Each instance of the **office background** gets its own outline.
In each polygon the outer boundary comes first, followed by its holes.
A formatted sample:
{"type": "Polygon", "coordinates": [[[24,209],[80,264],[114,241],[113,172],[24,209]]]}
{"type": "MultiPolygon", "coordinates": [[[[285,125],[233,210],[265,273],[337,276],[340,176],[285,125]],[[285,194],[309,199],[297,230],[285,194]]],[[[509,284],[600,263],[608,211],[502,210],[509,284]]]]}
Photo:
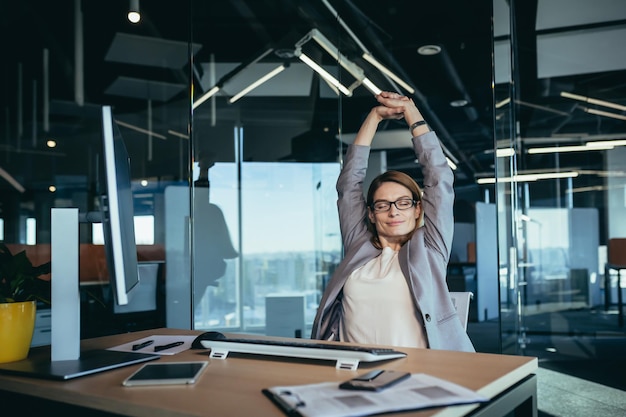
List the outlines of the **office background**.
{"type": "MultiPolygon", "coordinates": [[[[145,314],[112,312],[98,225],[80,224],[84,337],[161,325],[188,328],[267,333],[300,331],[306,338],[323,286],[342,256],[334,187],[344,150],[373,104],[373,87],[403,92],[414,99],[441,140],[455,173],[455,217],[457,224],[448,283],[456,290],[471,290],[475,295],[470,312],[470,332],[479,350],[534,355],[577,369],[620,351],[625,335],[617,317],[618,271],[606,269],[609,239],[626,237],[625,131],[626,59],[620,43],[625,34],[626,6],[619,0],[579,0],[410,2],[237,0],[218,2],[39,1],[3,2],[0,9],[3,47],[0,128],[0,238],[9,244],[26,245],[34,256],[44,253],[50,241],[50,208],[78,207],[83,211],[96,210],[100,126],[98,108],[111,104],[130,153],[140,262],[159,262],[156,309],[145,314]],[[304,53],[348,88],[348,95],[338,91],[300,58],[304,53]],[[125,18],[130,5],[139,4],[142,20],[134,25],[125,18]],[[274,76],[236,100],[237,93],[269,72],[274,76]],[[379,61],[400,80],[372,64],[379,61]],[[296,321],[284,323],[286,310],[296,321]]],[[[422,181],[404,123],[390,122],[382,126],[370,163],[371,176],[385,169],[398,169],[422,181]]]]}

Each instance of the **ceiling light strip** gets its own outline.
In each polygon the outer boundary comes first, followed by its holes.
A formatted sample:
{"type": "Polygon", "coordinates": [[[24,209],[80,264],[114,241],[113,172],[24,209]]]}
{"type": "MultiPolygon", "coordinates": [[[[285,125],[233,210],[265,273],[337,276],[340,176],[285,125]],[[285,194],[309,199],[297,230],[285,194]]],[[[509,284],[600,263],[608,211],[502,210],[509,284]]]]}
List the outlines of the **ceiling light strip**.
{"type": "Polygon", "coordinates": [[[115,122],[119,125],[144,134],[155,137],[160,139],[167,140],[167,138],[163,135],[154,132],[150,130],[144,129],[134,125],[116,120],[115,122]]]}
{"type": "Polygon", "coordinates": [[[502,158],[505,157],[510,157],[514,155],[515,154],[515,150],[512,148],[503,148],[499,149],[496,149],[496,157],[502,158]]]}
{"type": "Polygon", "coordinates": [[[622,120],[626,120],[626,116],[614,113],[599,110],[595,109],[587,108],[583,107],[582,109],[586,112],[591,114],[612,118],[622,120]]]}
{"type": "Polygon", "coordinates": [[[362,83],[372,94],[377,95],[379,94],[383,91],[375,85],[372,81],[365,77],[364,79],[363,77],[362,83]]]}
{"type": "Polygon", "coordinates": [[[529,148],[527,151],[528,154],[540,154],[555,153],[578,152],[594,150],[608,150],[613,148],[615,146],[606,144],[600,145],[601,144],[596,144],[589,146],[587,144],[583,145],[563,146],[552,147],[534,148],[529,148]]]}
{"type": "MultiPolygon", "coordinates": [[[[308,58],[301,50],[302,46],[307,42],[312,39],[338,63],[343,68],[354,77],[356,81],[348,89],[351,94],[345,94],[351,96],[354,89],[360,85],[362,85],[369,90],[372,94],[377,95],[383,91],[373,83],[370,79],[366,77],[362,68],[361,68],[341,54],[337,47],[324,36],[319,30],[314,28],[304,37],[296,43],[295,55],[299,57],[303,55],[308,58]]],[[[338,88],[334,80],[337,80],[326,72],[331,78],[326,78],[322,73],[318,71],[304,59],[300,58],[308,65],[338,88]]],[[[310,62],[312,62],[309,57],[310,62]]]]}
{"type": "Polygon", "coordinates": [[[585,187],[581,187],[572,189],[569,189],[565,190],[565,193],[570,193],[570,194],[586,192],[600,191],[604,191],[609,189],[609,187],[607,186],[589,186],[585,187]]]}
{"type": "Polygon", "coordinates": [[[220,91],[220,87],[217,85],[215,85],[208,91],[198,99],[199,100],[194,101],[193,106],[192,106],[194,110],[203,103],[210,98],[220,91]]]}
{"type": "Polygon", "coordinates": [[[331,84],[345,95],[347,96],[351,96],[352,92],[329,73],[305,54],[298,50],[296,52],[296,56],[303,62],[316,72],[323,78],[331,84]]]}
{"type": "Polygon", "coordinates": [[[416,92],[411,86],[374,58],[366,47],[343,20],[338,13],[327,0],[322,0],[323,3],[333,15],[338,22],[353,40],[361,49],[363,53],[362,58],[369,62],[387,76],[399,84],[412,95],[416,92]]]}
{"type": "Polygon", "coordinates": [[[626,146],[626,140],[610,140],[608,141],[596,141],[588,142],[587,141],[586,146],[593,148],[595,148],[599,146],[610,146],[614,147],[621,146],[626,146]]]}
{"type": "Polygon", "coordinates": [[[495,104],[495,108],[498,109],[505,106],[506,105],[510,103],[511,99],[507,97],[507,98],[504,99],[500,101],[495,104]]]}
{"type": "Polygon", "coordinates": [[[339,15],[338,13],[327,0],[321,0],[324,5],[328,8],[338,22],[350,36],[358,45],[363,52],[368,52],[366,47],[354,33],[347,25],[339,15]]]}
{"type": "Polygon", "coordinates": [[[591,104],[593,104],[611,108],[622,111],[626,111],[626,106],[615,103],[597,99],[575,94],[570,93],[563,91],[559,94],[563,97],[585,102],[591,104]]]}
{"type": "Polygon", "coordinates": [[[363,70],[343,55],[333,43],[329,40],[317,29],[312,29],[310,32],[310,38],[314,40],[319,45],[330,55],[332,56],[335,61],[345,69],[357,80],[362,81],[365,77],[363,70]]]}
{"type": "Polygon", "coordinates": [[[493,184],[497,182],[499,183],[522,182],[531,182],[539,180],[548,179],[575,178],[580,174],[577,172],[573,171],[571,172],[552,172],[546,173],[524,174],[519,174],[512,177],[502,177],[497,179],[492,177],[488,178],[480,178],[476,180],[477,184],[493,184]]]}
{"type": "Polygon", "coordinates": [[[251,61],[242,63],[232,70],[223,76],[221,78],[214,86],[197,100],[193,103],[192,107],[194,110],[200,105],[220,91],[221,88],[224,84],[226,82],[233,78],[247,68],[263,59],[263,58],[275,50],[273,48],[269,48],[257,57],[251,61]]]}
{"type": "Polygon", "coordinates": [[[171,129],[169,131],[168,129],[168,134],[181,138],[185,139],[189,139],[189,135],[175,131],[171,129]]]}
{"type": "Polygon", "coordinates": [[[553,109],[552,108],[527,102],[520,100],[515,100],[515,102],[521,105],[528,107],[537,109],[556,114],[563,116],[570,116],[570,113],[557,110],[553,109]]]}
{"type": "Polygon", "coordinates": [[[361,57],[371,64],[383,73],[389,77],[400,85],[407,91],[411,94],[415,94],[415,89],[413,88],[407,83],[386,67],[381,63],[374,58],[371,54],[365,52],[361,57]]]}
{"type": "Polygon", "coordinates": [[[15,188],[18,192],[23,193],[25,192],[25,188],[10,174],[2,168],[0,166],[0,177],[4,178],[7,182],[15,188]]]}
{"type": "Polygon", "coordinates": [[[267,81],[280,73],[285,70],[286,66],[283,64],[274,69],[260,78],[255,81],[245,88],[238,93],[231,97],[228,101],[232,104],[251,91],[267,81]]]}
{"type": "Polygon", "coordinates": [[[328,80],[323,77],[322,78],[322,79],[331,90],[338,96],[339,96],[342,94],[336,86],[334,85],[328,80]]]}

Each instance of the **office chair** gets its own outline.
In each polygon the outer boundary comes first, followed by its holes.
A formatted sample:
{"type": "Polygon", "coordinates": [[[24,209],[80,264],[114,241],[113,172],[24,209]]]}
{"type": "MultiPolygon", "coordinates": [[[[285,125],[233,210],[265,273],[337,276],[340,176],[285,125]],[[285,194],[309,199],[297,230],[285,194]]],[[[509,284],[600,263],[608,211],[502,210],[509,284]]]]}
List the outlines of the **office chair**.
{"type": "Polygon", "coordinates": [[[469,309],[471,300],[473,297],[473,292],[449,292],[453,303],[457,311],[459,318],[464,329],[467,330],[467,326],[469,315],[469,309]]]}
{"type": "Polygon", "coordinates": [[[140,281],[139,285],[135,290],[128,304],[121,306],[113,302],[113,317],[118,327],[122,328],[126,331],[140,330],[150,328],[160,327],[162,314],[158,300],[160,287],[159,279],[163,262],[154,262],[148,261],[138,263],[138,270],[140,281]]]}
{"type": "Polygon", "coordinates": [[[623,300],[621,284],[621,274],[623,270],[626,270],[626,238],[613,238],[608,240],[608,261],[605,266],[604,280],[605,284],[604,288],[605,294],[605,310],[609,309],[611,302],[611,278],[610,271],[613,270],[617,271],[617,297],[618,319],[618,326],[622,328],[624,324],[623,311],[623,300]]]}

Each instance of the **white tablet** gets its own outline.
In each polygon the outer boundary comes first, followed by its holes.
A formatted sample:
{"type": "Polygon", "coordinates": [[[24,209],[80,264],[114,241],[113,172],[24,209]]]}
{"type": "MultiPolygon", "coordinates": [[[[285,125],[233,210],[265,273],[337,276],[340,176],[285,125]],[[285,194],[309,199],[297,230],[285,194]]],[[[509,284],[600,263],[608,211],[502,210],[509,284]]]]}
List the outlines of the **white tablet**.
{"type": "Polygon", "coordinates": [[[208,361],[187,361],[181,362],[147,363],[123,381],[123,386],[171,385],[190,384],[194,384],[208,364],[208,361]]]}

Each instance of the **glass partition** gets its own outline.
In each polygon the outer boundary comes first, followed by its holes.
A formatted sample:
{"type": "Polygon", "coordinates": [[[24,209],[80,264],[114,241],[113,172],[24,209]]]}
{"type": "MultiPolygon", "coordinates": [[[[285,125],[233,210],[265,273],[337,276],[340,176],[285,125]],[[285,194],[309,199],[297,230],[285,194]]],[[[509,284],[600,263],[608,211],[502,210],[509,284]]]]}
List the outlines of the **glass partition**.
{"type": "MultiPolygon", "coordinates": [[[[160,315],[124,317],[114,314],[104,249],[98,230],[99,197],[102,192],[101,139],[100,107],[110,106],[129,153],[139,262],[153,261],[163,264],[166,260],[166,236],[164,194],[169,186],[190,186],[189,117],[190,56],[197,52],[189,43],[188,30],[171,30],[189,26],[189,1],[179,2],[180,8],[145,1],[142,5],[142,20],[137,24],[130,22],[126,15],[128,5],[70,0],[54,3],[30,0],[18,3],[2,3],[2,38],[9,41],[3,43],[1,103],[1,169],[0,214],[3,224],[2,240],[15,250],[25,249],[34,265],[50,260],[50,209],[54,207],[78,207],[84,220],[80,228],[80,287],[83,305],[81,334],[83,338],[153,326],[165,326],[165,318],[160,315]]],[[[157,300],[160,306],[164,298],[163,277],[161,273],[157,300]]]]}
{"type": "MultiPolygon", "coordinates": [[[[568,6],[567,1],[512,1],[436,3],[361,1],[183,1],[176,4],[143,1],[138,25],[127,21],[127,3],[28,0],[2,3],[2,38],[7,39],[2,68],[0,150],[0,239],[18,249],[25,247],[35,263],[49,259],[51,207],[79,207],[82,213],[97,211],[98,107],[111,104],[131,156],[135,215],[146,231],[137,236],[139,260],[165,263],[157,292],[161,314],[146,324],[141,317],[119,320],[111,312],[104,253],[88,222],[81,225],[81,277],[85,314],[83,338],[155,325],[267,333],[270,302],[296,300],[305,338],[320,295],[343,253],[337,222],[335,182],[345,153],[366,113],[375,105],[374,94],[378,89],[398,91],[414,99],[439,137],[455,174],[455,234],[447,282],[474,291],[468,330],[479,350],[572,359],[594,357],[613,351],[608,335],[623,335],[617,299],[626,284],[623,270],[608,268],[618,254],[609,251],[611,240],[626,237],[624,194],[624,69],[621,41],[626,13],[619,2],[606,2],[606,7],[568,6]],[[429,16],[416,24],[415,16],[429,16]]],[[[423,182],[404,121],[381,123],[379,139],[372,151],[368,175],[396,168],[423,182]]]]}
{"type": "MultiPolygon", "coordinates": [[[[346,147],[353,140],[364,117],[376,103],[374,96],[381,89],[400,92],[415,100],[429,124],[438,133],[450,165],[454,167],[458,194],[458,237],[454,245],[451,270],[467,273],[467,285],[476,287],[477,277],[486,282],[477,293],[473,315],[498,320],[496,241],[490,235],[486,262],[477,263],[468,247],[478,240],[475,231],[477,210],[463,210],[484,198],[473,176],[493,168],[493,153],[486,155],[484,146],[493,151],[493,122],[491,5],[472,7],[463,3],[453,12],[440,5],[419,6],[415,4],[391,5],[372,2],[298,1],[281,8],[276,1],[223,2],[218,4],[193,0],[191,15],[191,43],[200,47],[193,57],[190,151],[196,171],[191,182],[190,259],[192,282],[175,284],[188,292],[168,303],[168,325],[273,334],[287,316],[298,315],[298,323],[285,324],[285,336],[308,336],[321,294],[343,254],[338,224],[335,185],[346,147]],[[410,10],[433,17],[417,34],[410,10]],[[463,25],[461,43],[447,37],[450,26],[463,25]],[[178,305],[188,299],[194,310],[192,323],[186,319],[188,311],[178,305]],[[290,308],[287,313],[279,309],[281,304],[290,308]]],[[[368,180],[384,170],[393,169],[412,175],[420,184],[424,181],[404,120],[382,122],[370,158],[368,180]]],[[[168,266],[168,283],[186,271],[184,264],[173,270],[168,266]]],[[[184,192],[170,196],[173,202],[187,196],[184,192]]],[[[488,338],[498,339],[497,331],[488,338]]]]}
{"type": "MultiPolygon", "coordinates": [[[[496,269],[495,260],[477,265],[470,247],[476,243],[474,203],[486,200],[474,177],[493,168],[493,122],[491,5],[458,3],[454,8],[439,4],[332,1],[233,1],[213,2],[186,0],[176,3],[142,2],[138,23],[127,20],[128,4],[73,0],[53,4],[42,0],[2,3],[2,36],[8,40],[2,67],[0,150],[0,232],[5,242],[27,248],[34,261],[49,259],[50,208],[75,206],[85,214],[97,210],[97,144],[100,128],[93,113],[101,105],[111,105],[130,153],[135,212],[138,225],[139,260],[164,263],[158,289],[159,325],[187,328],[207,328],[262,332],[267,324],[267,302],[296,295],[303,306],[304,327],[309,326],[322,290],[342,255],[337,220],[335,183],[347,145],[352,141],[366,113],[375,105],[374,94],[381,89],[401,92],[416,101],[430,126],[437,131],[451,166],[455,167],[457,234],[450,268],[467,273],[468,285],[476,285],[478,269],[491,281],[489,297],[477,293],[476,303],[492,320],[496,269]],[[415,15],[429,15],[416,31],[415,15]]],[[[95,224],[81,224],[81,274],[85,313],[84,337],[144,327],[148,324],[113,316],[107,289],[108,273],[95,224]]],[[[423,183],[404,120],[381,123],[379,139],[372,151],[368,178],[387,169],[401,170],[423,183]]]]}
{"type": "MultiPolygon", "coordinates": [[[[335,183],[339,172],[343,145],[339,138],[341,124],[340,109],[344,94],[315,72],[299,58],[302,53],[318,62],[327,75],[336,79],[353,76],[338,63],[340,53],[321,28],[328,22],[301,21],[308,14],[324,5],[308,6],[302,16],[294,17],[294,28],[279,27],[255,5],[249,10],[258,20],[256,29],[239,10],[210,6],[203,15],[206,4],[194,1],[193,38],[199,43],[210,39],[205,30],[217,30],[220,12],[233,26],[244,27],[266,34],[267,38],[251,35],[235,50],[224,50],[219,43],[205,44],[193,63],[200,75],[195,78],[191,143],[195,170],[191,190],[192,290],[193,328],[265,333],[277,335],[307,337],[325,284],[342,255],[337,213],[335,183]],[[298,327],[282,323],[287,316],[299,316],[298,327]],[[330,48],[336,55],[328,54],[320,44],[330,48]],[[319,111],[331,112],[321,117],[314,115],[319,111]]],[[[349,87],[357,94],[371,94],[358,82],[349,87]]],[[[340,27],[333,21],[334,33],[340,27]]]]}
{"type": "MultiPolygon", "coordinates": [[[[306,324],[310,325],[314,317],[321,292],[332,268],[341,257],[341,243],[339,239],[334,186],[338,173],[338,163],[322,163],[267,162],[263,163],[242,163],[240,169],[241,176],[240,183],[235,164],[218,163],[210,169],[210,204],[196,201],[194,226],[195,240],[195,285],[196,307],[194,324],[195,328],[216,328],[243,331],[264,331],[266,323],[266,298],[271,297],[301,295],[304,301],[306,324]]],[[[196,188],[194,198],[205,199],[207,195],[196,188]]]]}
{"type": "Polygon", "coordinates": [[[535,3],[494,1],[495,100],[496,162],[496,183],[486,188],[495,192],[497,205],[503,352],[532,355],[566,366],[569,361],[596,360],[618,349],[610,334],[624,335],[619,320],[621,307],[617,305],[618,271],[606,267],[609,256],[607,246],[613,239],[625,235],[624,222],[616,219],[623,214],[623,162],[617,162],[624,154],[624,121],[616,111],[623,103],[622,87],[615,81],[624,75],[625,63],[613,61],[612,51],[617,51],[616,35],[623,29],[615,21],[626,14],[624,6],[607,7],[595,15],[590,4],[578,9],[575,13],[564,15],[561,9],[569,7],[569,3],[541,1],[535,3]]]}

